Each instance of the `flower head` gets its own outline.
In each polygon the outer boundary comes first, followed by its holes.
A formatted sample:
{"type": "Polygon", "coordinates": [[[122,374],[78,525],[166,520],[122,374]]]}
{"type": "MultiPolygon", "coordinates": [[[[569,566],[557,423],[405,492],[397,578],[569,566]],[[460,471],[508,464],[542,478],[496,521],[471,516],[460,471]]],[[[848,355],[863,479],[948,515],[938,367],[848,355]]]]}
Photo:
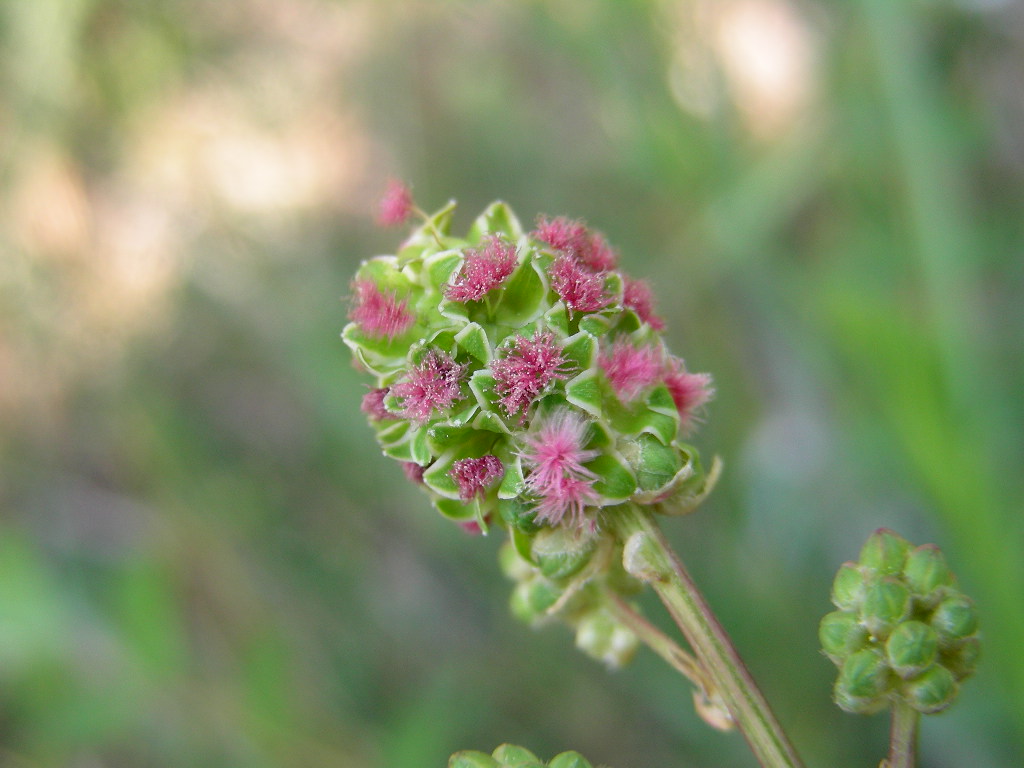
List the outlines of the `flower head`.
{"type": "Polygon", "coordinates": [[[598,497],[591,485],[598,476],[583,464],[596,457],[600,451],[584,448],[590,425],[580,416],[566,407],[547,417],[539,427],[527,434],[520,455],[524,464],[531,470],[525,481],[528,490],[537,497],[536,521],[557,525],[567,518],[572,526],[580,527],[584,520],[584,507],[597,503],[598,497]]]}
{"type": "Polygon", "coordinates": [[[653,313],[653,297],[649,284],[645,281],[626,278],[624,284],[623,305],[634,310],[641,319],[657,331],[662,331],[665,327],[664,321],[653,313]]]}
{"type": "Polygon", "coordinates": [[[614,252],[602,235],[590,231],[582,221],[559,217],[552,219],[543,216],[538,218],[537,227],[532,234],[535,239],[547,244],[553,249],[578,259],[583,266],[594,272],[608,271],[615,268],[617,259],[614,252]]]}
{"type": "Polygon", "coordinates": [[[405,332],[415,323],[415,316],[408,310],[406,301],[398,299],[394,294],[382,292],[372,280],[356,280],[353,285],[355,296],[354,303],[349,313],[349,318],[357,324],[368,336],[381,338],[386,337],[391,340],[405,332]]]}
{"type": "Polygon", "coordinates": [[[490,454],[477,458],[469,458],[455,461],[449,473],[458,485],[460,498],[464,502],[468,502],[475,498],[482,498],[486,492],[487,487],[504,475],[504,468],[499,458],[490,454]]]}
{"type": "Polygon", "coordinates": [[[685,431],[690,429],[696,419],[695,414],[712,399],[714,392],[711,375],[706,373],[688,373],[681,358],[672,357],[668,361],[663,372],[664,380],[679,413],[681,428],[685,431]]]}
{"type": "Polygon", "coordinates": [[[488,292],[502,284],[514,271],[516,264],[516,250],[514,245],[503,240],[498,236],[492,236],[481,249],[470,248],[465,251],[463,265],[452,283],[444,287],[444,296],[450,300],[461,302],[480,300],[488,292]]]}
{"type": "Polygon", "coordinates": [[[431,349],[426,352],[419,364],[411,367],[406,376],[391,388],[391,393],[401,400],[400,416],[422,423],[427,421],[435,411],[443,412],[449,409],[454,403],[462,398],[461,382],[466,366],[456,363],[452,357],[443,351],[431,349]]]}
{"type": "Polygon", "coordinates": [[[620,338],[613,343],[610,349],[599,356],[599,363],[619,399],[625,402],[632,402],[645,390],[661,379],[663,370],[661,350],[651,346],[634,347],[627,339],[620,338]]]}
{"type": "Polygon", "coordinates": [[[594,312],[606,307],[611,301],[604,293],[604,278],[583,268],[576,257],[563,253],[556,258],[549,270],[552,287],[568,308],[576,312],[594,312]]]}
{"type": "Polygon", "coordinates": [[[411,192],[408,186],[397,180],[391,180],[386,191],[379,204],[377,223],[382,226],[393,226],[405,222],[411,214],[414,208],[414,204],[411,192]]]}
{"type": "Polygon", "coordinates": [[[566,360],[552,333],[537,331],[531,339],[517,335],[505,357],[491,362],[491,371],[496,383],[495,389],[499,396],[500,402],[508,416],[523,413],[552,381],[565,379],[564,367],[566,360]]]}

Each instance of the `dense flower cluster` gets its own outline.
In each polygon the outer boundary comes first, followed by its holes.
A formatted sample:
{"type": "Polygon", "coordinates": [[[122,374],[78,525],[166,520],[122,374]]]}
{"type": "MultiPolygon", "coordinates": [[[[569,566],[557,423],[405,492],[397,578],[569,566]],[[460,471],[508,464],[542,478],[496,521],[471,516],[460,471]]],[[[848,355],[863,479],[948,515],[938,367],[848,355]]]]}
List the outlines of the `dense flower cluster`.
{"type": "MultiPolygon", "coordinates": [[[[496,202],[476,221],[465,239],[450,235],[451,205],[417,228],[396,254],[364,261],[353,283],[353,303],[343,336],[360,366],[377,379],[361,403],[386,454],[402,461],[444,515],[462,522],[473,520],[483,529],[496,521],[530,535],[540,528],[564,526],[578,532],[599,530],[601,515],[626,502],[671,507],[671,499],[697,493],[704,480],[695,450],[679,441],[711,395],[710,376],[692,373],[664,348],[649,286],[623,275],[605,238],[574,219],[541,217],[532,232],[525,232],[506,205],[496,202]]],[[[382,218],[393,224],[415,209],[406,187],[393,185],[384,201],[382,218]]]]}

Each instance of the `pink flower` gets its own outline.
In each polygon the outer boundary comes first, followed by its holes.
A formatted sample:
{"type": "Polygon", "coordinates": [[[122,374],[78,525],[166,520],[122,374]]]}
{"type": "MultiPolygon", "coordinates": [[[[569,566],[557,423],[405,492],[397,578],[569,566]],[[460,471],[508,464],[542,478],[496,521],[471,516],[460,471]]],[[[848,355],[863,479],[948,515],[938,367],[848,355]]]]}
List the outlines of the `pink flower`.
{"type": "Polygon", "coordinates": [[[452,357],[443,351],[432,349],[427,351],[418,365],[412,367],[403,379],[390,388],[393,395],[402,399],[401,416],[421,423],[426,422],[434,411],[443,411],[449,409],[454,403],[462,398],[461,382],[466,366],[456,363],[452,357]]]}
{"type": "Polygon", "coordinates": [[[423,484],[423,476],[426,468],[414,462],[401,462],[401,467],[407,479],[417,484],[423,484]]]}
{"type": "Polygon", "coordinates": [[[586,271],[575,257],[564,253],[556,258],[549,269],[552,287],[570,310],[582,312],[592,312],[603,308],[610,303],[610,299],[604,295],[604,279],[601,275],[586,271]]]}
{"type": "Polygon", "coordinates": [[[444,288],[444,296],[452,301],[464,302],[479,299],[506,280],[516,267],[516,247],[497,236],[492,236],[483,249],[467,249],[464,254],[464,262],[454,282],[444,288]]]}
{"type": "Polygon", "coordinates": [[[639,317],[657,331],[662,331],[665,327],[664,321],[653,313],[653,298],[651,289],[648,283],[642,280],[634,280],[624,276],[624,287],[623,304],[627,307],[633,309],[639,317]]]}
{"type": "Polygon", "coordinates": [[[518,334],[506,356],[491,363],[491,372],[495,379],[495,390],[508,416],[524,412],[552,380],[566,379],[566,374],[562,369],[566,361],[552,333],[537,331],[531,340],[518,334]]]}
{"type": "Polygon", "coordinates": [[[713,398],[712,375],[704,373],[688,373],[681,359],[673,357],[667,363],[663,372],[665,383],[671,394],[680,417],[680,426],[684,432],[690,430],[696,420],[695,413],[713,398]]]}
{"type": "Polygon", "coordinates": [[[653,385],[662,378],[663,370],[661,351],[655,347],[649,346],[635,347],[623,338],[615,341],[609,351],[602,352],[599,356],[599,363],[619,399],[627,403],[633,401],[645,390],[653,385]]]}
{"type": "Polygon", "coordinates": [[[367,414],[369,418],[375,421],[395,418],[394,414],[387,411],[384,405],[384,399],[390,390],[386,388],[373,389],[366,393],[362,399],[361,406],[361,411],[367,414]]]}
{"type": "Polygon", "coordinates": [[[355,302],[349,313],[349,318],[358,324],[367,335],[378,337],[386,337],[391,340],[408,330],[415,322],[415,316],[409,311],[405,300],[400,300],[392,293],[384,293],[371,280],[356,280],[353,285],[355,292],[355,302]]]}
{"type": "Polygon", "coordinates": [[[481,498],[485,495],[487,487],[504,475],[504,468],[498,456],[488,454],[478,458],[469,458],[455,461],[449,474],[459,486],[460,499],[464,502],[470,502],[474,497],[481,498]]]}
{"type": "Polygon", "coordinates": [[[556,412],[524,438],[525,445],[520,455],[524,464],[531,472],[525,479],[527,489],[539,499],[536,508],[536,521],[557,525],[567,518],[570,524],[576,527],[583,526],[585,506],[597,503],[598,497],[591,484],[599,477],[583,464],[597,456],[600,451],[584,449],[589,429],[587,422],[571,410],[563,409],[556,412]]]}
{"type": "Polygon", "coordinates": [[[537,228],[530,234],[533,238],[547,244],[553,249],[576,258],[589,270],[596,272],[614,269],[616,264],[616,255],[600,233],[591,233],[582,221],[560,217],[550,220],[542,215],[537,221],[537,228]]]}
{"type": "Polygon", "coordinates": [[[409,187],[397,180],[390,180],[386,191],[379,204],[377,223],[382,226],[393,226],[405,222],[413,211],[414,203],[409,187]]]}

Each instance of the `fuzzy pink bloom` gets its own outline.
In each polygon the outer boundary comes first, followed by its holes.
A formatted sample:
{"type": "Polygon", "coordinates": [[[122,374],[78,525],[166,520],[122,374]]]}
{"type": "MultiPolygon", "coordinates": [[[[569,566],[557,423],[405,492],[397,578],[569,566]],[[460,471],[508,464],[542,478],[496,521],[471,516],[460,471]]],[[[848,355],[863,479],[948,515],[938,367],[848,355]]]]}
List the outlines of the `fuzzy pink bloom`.
{"type": "Polygon", "coordinates": [[[584,506],[598,503],[598,497],[591,485],[599,477],[583,464],[598,455],[600,451],[584,449],[589,429],[587,422],[569,409],[562,409],[545,420],[539,427],[524,438],[524,448],[520,454],[524,464],[530,471],[525,480],[528,491],[539,498],[536,508],[536,521],[557,525],[567,519],[573,527],[582,527],[584,520],[584,506]]]}
{"type": "Polygon", "coordinates": [[[477,458],[469,458],[455,461],[449,474],[459,486],[460,499],[464,502],[470,502],[474,497],[482,498],[486,492],[487,487],[504,475],[504,468],[499,458],[490,454],[477,458]]]}
{"type": "Polygon", "coordinates": [[[380,226],[393,226],[405,222],[413,211],[414,203],[409,187],[397,180],[390,180],[386,191],[379,204],[377,221],[380,226]]]}
{"type": "Polygon", "coordinates": [[[432,349],[426,352],[420,363],[409,370],[405,377],[391,388],[391,392],[403,402],[400,416],[422,423],[427,421],[434,411],[445,411],[462,398],[461,382],[466,366],[456,363],[452,357],[443,351],[432,349]]]}
{"type": "Polygon", "coordinates": [[[504,358],[492,361],[490,368],[495,380],[495,390],[507,415],[522,414],[551,381],[565,379],[566,375],[563,369],[566,360],[552,333],[537,331],[531,340],[517,334],[510,349],[504,358]]]}
{"type": "Polygon", "coordinates": [[[712,375],[704,373],[690,373],[686,371],[682,359],[672,357],[668,362],[663,372],[665,383],[671,394],[680,417],[680,425],[684,432],[690,429],[696,420],[695,413],[713,398],[712,375]]]}
{"type": "Polygon", "coordinates": [[[564,253],[556,258],[549,269],[552,287],[570,310],[581,312],[592,312],[602,309],[610,303],[610,299],[604,295],[604,279],[602,275],[593,273],[584,269],[576,258],[564,253]]]}
{"type": "Polygon", "coordinates": [[[610,350],[602,352],[599,356],[599,363],[619,399],[627,403],[633,401],[643,392],[661,379],[663,373],[662,354],[658,348],[650,346],[635,347],[625,339],[619,339],[614,342],[610,350]]]}
{"type": "Polygon", "coordinates": [[[545,243],[555,250],[578,259],[585,268],[597,272],[614,269],[616,265],[616,255],[603,236],[598,233],[591,233],[582,221],[559,217],[552,219],[542,216],[537,219],[537,228],[530,234],[533,238],[545,243]]]}
{"type": "Polygon", "coordinates": [[[401,462],[401,467],[406,477],[411,481],[417,484],[423,484],[423,477],[425,470],[425,468],[414,462],[401,462]]]}
{"type": "Polygon", "coordinates": [[[378,337],[386,337],[390,340],[408,330],[415,322],[415,316],[409,311],[405,300],[399,300],[393,293],[384,293],[371,280],[358,280],[353,285],[355,292],[355,300],[348,317],[358,324],[367,335],[378,337]]]}
{"type": "Polygon", "coordinates": [[[361,406],[361,411],[367,414],[372,420],[379,421],[385,419],[392,419],[396,416],[387,411],[384,405],[384,399],[389,391],[387,388],[373,389],[366,393],[362,399],[361,406]]]}
{"type": "Polygon", "coordinates": [[[639,317],[657,331],[662,331],[665,327],[664,321],[653,313],[653,297],[651,289],[648,283],[642,280],[635,280],[625,277],[623,303],[627,307],[634,310],[639,317]]]}
{"type": "Polygon", "coordinates": [[[516,247],[497,236],[492,236],[482,249],[466,249],[464,256],[464,263],[453,283],[445,287],[443,295],[450,300],[462,302],[479,300],[487,293],[505,281],[512,273],[516,266],[516,247]]]}

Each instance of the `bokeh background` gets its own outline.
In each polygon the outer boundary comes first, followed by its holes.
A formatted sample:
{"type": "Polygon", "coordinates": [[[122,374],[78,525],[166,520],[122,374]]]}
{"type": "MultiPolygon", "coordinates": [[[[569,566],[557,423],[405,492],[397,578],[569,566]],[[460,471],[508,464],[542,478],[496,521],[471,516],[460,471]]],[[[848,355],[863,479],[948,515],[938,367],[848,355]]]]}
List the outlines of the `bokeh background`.
{"type": "Polygon", "coordinates": [[[0,21],[0,766],[126,768],[138,766],[440,768],[454,750],[520,741],[545,756],[571,747],[615,768],[754,766],[739,736],[713,733],[693,714],[688,687],[648,652],[614,674],[580,655],[562,627],[534,630],[511,619],[493,537],[478,539],[443,521],[378,452],[358,408],[364,385],[340,340],[350,277],[361,258],[393,250],[403,233],[375,228],[374,207],[390,176],[410,181],[424,209],[458,197],[461,229],[493,198],[506,198],[528,224],[540,213],[580,216],[609,236],[629,272],[653,280],[673,350],[716,377],[718,392],[696,444],[727,464],[719,490],[699,513],[666,526],[811,766],[875,766],[885,750],[887,719],[845,716],[829,702],[834,669],[817,651],[816,630],[835,570],[878,525],[942,546],[984,617],[984,664],[953,710],[924,723],[922,766],[1008,768],[1024,763],[1024,309],[1024,4],[1007,0],[590,0],[443,2],[372,0],[2,0],[0,21]]]}

